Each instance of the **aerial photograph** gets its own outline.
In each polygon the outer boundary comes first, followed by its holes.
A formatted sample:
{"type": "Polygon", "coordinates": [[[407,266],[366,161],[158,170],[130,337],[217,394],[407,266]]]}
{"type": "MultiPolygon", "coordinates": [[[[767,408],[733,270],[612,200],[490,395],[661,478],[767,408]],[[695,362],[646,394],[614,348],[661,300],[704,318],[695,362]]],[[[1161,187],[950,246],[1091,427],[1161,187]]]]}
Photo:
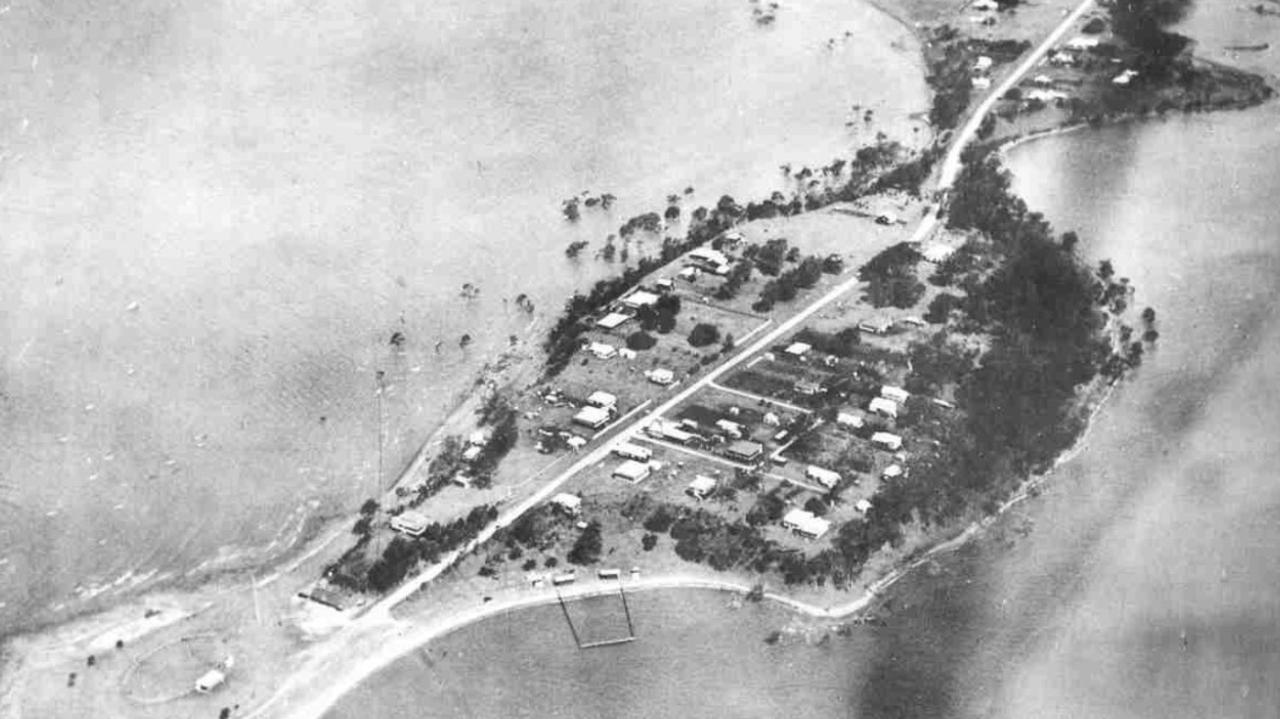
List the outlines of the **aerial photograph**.
{"type": "Polygon", "coordinates": [[[0,628],[0,719],[365,719],[508,718],[1067,719],[1277,717],[1280,698],[1280,358],[1280,72],[1280,0],[0,0],[0,628]]]}

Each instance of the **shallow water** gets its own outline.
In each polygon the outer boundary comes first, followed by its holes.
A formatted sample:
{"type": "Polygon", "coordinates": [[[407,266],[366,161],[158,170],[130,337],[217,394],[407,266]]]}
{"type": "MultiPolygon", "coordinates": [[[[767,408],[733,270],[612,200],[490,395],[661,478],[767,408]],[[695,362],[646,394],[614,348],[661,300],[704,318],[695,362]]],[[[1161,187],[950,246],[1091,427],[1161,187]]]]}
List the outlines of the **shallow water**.
{"type": "Polygon", "coordinates": [[[14,3],[0,18],[0,70],[7,91],[0,103],[0,247],[3,360],[0,392],[0,632],[83,608],[140,582],[202,568],[255,565],[290,546],[306,518],[349,509],[376,488],[378,412],[374,372],[387,372],[388,478],[401,468],[483,364],[516,338],[533,339],[569,292],[615,270],[602,262],[565,260],[563,246],[580,237],[596,246],[629,215],[663,206],[665,195],[696,187],[691,203],[712,204],[721,192],[754,197],[778,186],[780,162],[823,163],[864,140],[845,124],[851,104],[867,105],[890,122],[925,107],[924,88],[906,30],[863,5],[826,0],[789,4],[772,28],[756,27],[746,3],[511,2],[250,3],[64,2],[14,3]],[[589,213],[575,229],[558,214],[559,200],[585,190],[619,195],[613,214],[589,213]],[[838,28],[877,38],[828,51],[822,42],[838,28]],[[507,302],[525,292],[540,310],[531,318],[507,302]],[[395,329],[410,339],[403,353],[387,346],[395,329]],[[467,281],[482,289],[472,302],[458,296],[467,281]],[[476,339],[465,352],[457,346],[463,332],[476,339]]]}

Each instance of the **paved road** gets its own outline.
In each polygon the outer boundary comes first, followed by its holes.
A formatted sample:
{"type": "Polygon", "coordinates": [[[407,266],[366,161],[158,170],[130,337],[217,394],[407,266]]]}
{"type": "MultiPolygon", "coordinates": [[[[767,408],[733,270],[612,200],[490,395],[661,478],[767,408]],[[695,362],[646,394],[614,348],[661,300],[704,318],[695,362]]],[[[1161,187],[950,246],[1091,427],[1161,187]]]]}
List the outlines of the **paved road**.
{"type": "MultiPolygon", "coordinates": [[[[496,521],[483,529],[477,538],[461,549],[450,554],[375,604],[370,610],[338,634],[331,638],[333,651],[341,653],[362,630],[385,626],[392,609],[415,593],[500,529],[512,523],[528,510],[547,499],[576,474],[608,457],[614,446],[736,368],[748,359],[790,334],[815,314],[856,287],[860,281],[852,269],[848,277],[792,317],[784,321],[720,365],[714,368],[599,446],[551,480],[536,493],[502,512],[496,521]]],[[[983,120],[1003,94],[1019,82],[1061,39],[1094,4],[1094,0],[1083,0],[1050,34],[1043,42],[991,91],[974,110],[968,121],[954,138],[941,166],[936,189],[944,193],[952,187],[959,172],[961,154],[976,135],[983,120]]],[[[931,212],[920,223],[910,237],[910,242],[921,242],[933,232],[938,222],[936,214],[931,212]]],[[[292,681],[251,715],[256,716],[264,712],[285,694],[305,688],[306,681],[292,681]]],[[[887,586],[899,577],[902,572],[895,572],[878,584],[887,586]]],[[[802,608],[804,603],[777,596],[780,601],[802,608]]],[[[862,604],[868,601],[865,597],[854,604],[862,604]]]]}

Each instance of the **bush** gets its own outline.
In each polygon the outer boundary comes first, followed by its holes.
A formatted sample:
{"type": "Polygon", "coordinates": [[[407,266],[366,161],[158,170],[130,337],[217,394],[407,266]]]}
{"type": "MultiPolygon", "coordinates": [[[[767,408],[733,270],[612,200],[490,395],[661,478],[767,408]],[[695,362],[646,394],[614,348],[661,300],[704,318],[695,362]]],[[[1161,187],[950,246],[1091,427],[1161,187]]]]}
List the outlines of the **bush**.
{"type": "Polygon", "coordinates": [[[657,543],[658,539],[657,535],[650,533],[646,533],[642,538],[642,547],[644,551],[650,551],[654,549],[657,543]]]}
{"type": "Polygon", "coordinates": [[[666,533],[670,528],[676,518],[666,506],[660,506],[651,514],[647,517],[643,523],[643,527],[648,531],[654,533],[666,533]]]}
{"type": "Polygon", "coordinates": [[[638,330],[629,335],[626,340],[626,346],[630,349],[637,351],[642,351],[650,349],[656,345],[657,339],[643,330],[638,330]]]}
{"type": "Polygon", "coordinates": [[[691,331],[688,337],[689,344],[695,347],[704,347],[718,342],[720,338],[720,330],[714,325],[706,323],[698,323],[691,331]]]}
{"type": "Polygon", "coordinates": [[[817,497],[811,497],[804,505],[803,509],[818,517],[825,516],[829,511],[827,504],[817,497]]]}
{"type": "Polygon", "coordinates": [[[1106,27],[1106,22],[1100,18],[1093,18],[1084,25],[1081,31],[1085,34],[1099,34],[1105,31],[1106,27]]]}

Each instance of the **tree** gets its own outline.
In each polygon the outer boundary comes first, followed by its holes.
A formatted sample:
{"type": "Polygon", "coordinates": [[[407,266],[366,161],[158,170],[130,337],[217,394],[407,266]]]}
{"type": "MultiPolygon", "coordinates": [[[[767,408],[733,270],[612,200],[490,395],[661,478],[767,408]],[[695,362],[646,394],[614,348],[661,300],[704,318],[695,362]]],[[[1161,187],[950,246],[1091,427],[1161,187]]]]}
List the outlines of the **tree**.
{"type": "Polygon", "coordinates": [[[818,517],[824,516],[829,512],[829,508],[823,500],[817,497],[811,497],[804,505],[804,510],[818,517]]]}
{"type": "Polygon", "coordinates": [[[1187,40],[1173,33],[1167,33],[1164,29],[1184,19],[1192,5],[1191,0],[1113,0],[1111,7],[1112,26],[1115,34],[1147,54],[1149,58],[1167,60],[1182,50],[1187,40]]]}
{"type": "Polygon", "coordinates": [[[716,343],[720,338],[720,330],[714,325],[706,323],[698,323],[690,332],[688,339],[689,344],[695,347],[703,347],[716,343]]]}
{"type": "Polygon", "coordinates": [[[644,551],[651,551],[656,546],[658,539],[657,535],[650,533],[645,533],[642,538],[642,547],[644,551]]]}
{"type": "Polygon", "coordinates": [[[581,565],[593,564],[599,560],[603,547],[601,532],[601,524],[597,521],[592,521],[576,540],[567,557],[570,563],[581,565]]]}
{"type": "Polygon", "coordinates": [[[651,349],[657,342],[656,338],[641,329],[630,334],[626,340],[626,344],[629,349],[640,351],[651,349]]]}

